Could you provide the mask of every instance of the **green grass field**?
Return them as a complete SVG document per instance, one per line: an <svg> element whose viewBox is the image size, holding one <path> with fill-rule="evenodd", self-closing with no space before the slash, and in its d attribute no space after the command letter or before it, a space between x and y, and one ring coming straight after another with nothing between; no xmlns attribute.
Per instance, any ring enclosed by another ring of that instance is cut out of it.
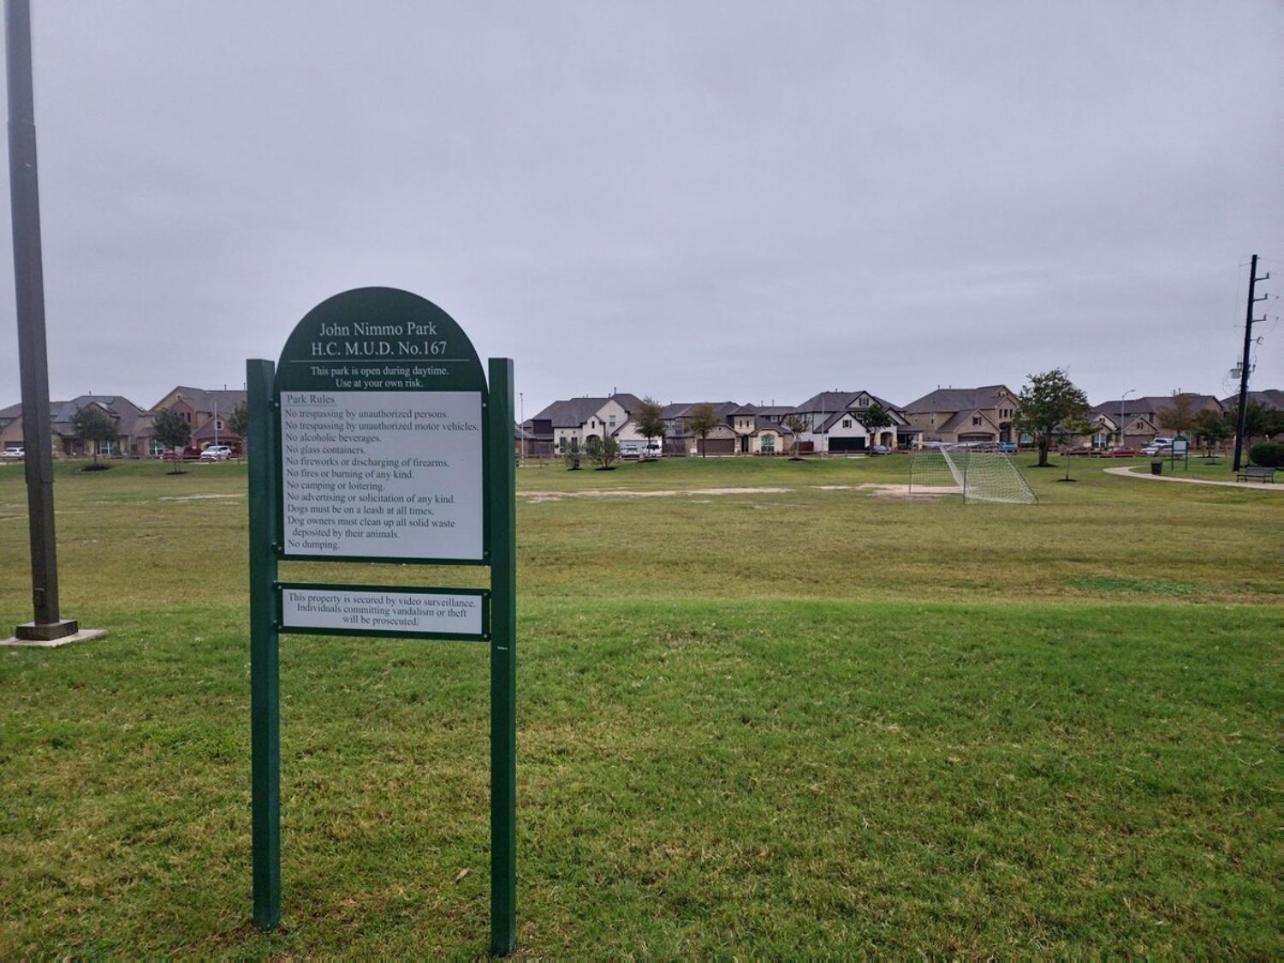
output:
<svg viewBox="0 0 1284 963"><path fill-rule="evenodd" d="M904 459L670 461L600 472L528 467L519 471L519 942L534 957L1103 956L1281 957L1279 873L1283 495L1103 476L1104 462L1076 460L1072 485L1057 468L1029 472L1042 503L1031 507L890 498L857 485L907 480ZM154 462L88 474L60 464L56 485L65 613L111 632L106 641L54 651L0 649L0 956L478 956L488 938L487 656L479 645L296 636L282 637L283 928L265 936L250 925L245 466L197 465L174 477ZM0 622L30 619L22 468L0 465ZM478 570L292 564L282 577L474 585Z"/></svg>

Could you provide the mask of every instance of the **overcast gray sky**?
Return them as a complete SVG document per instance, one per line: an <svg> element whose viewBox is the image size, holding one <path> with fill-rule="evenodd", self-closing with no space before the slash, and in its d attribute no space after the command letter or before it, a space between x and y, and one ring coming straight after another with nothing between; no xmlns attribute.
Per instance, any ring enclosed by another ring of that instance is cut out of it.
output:
<svg viewBox="0 0 1284 963"><path fill-rule="evenodd" d="M32 0L52 394L121 393L146 408L175 384L241 386L246 357L276 357L292 325L319 300L354 285L403 286L440 304L471 334L480 354L513 356L528 416L552 398L622 389L672 400L799 401L820 389L869 389L902 405L940 384L1021 383L1027 373L1063 365L1094 400L1178 388L1226 394L1240 346L1248 255L1258 251L1278 277L1265 290L1284 294L1284 6L1277 0L1050 2L482 2L252 2ZM0 405L19 400L9 232L4 228L0 312ZM1263 324L1255 387L1284 386L1284 326Z"/></svg>

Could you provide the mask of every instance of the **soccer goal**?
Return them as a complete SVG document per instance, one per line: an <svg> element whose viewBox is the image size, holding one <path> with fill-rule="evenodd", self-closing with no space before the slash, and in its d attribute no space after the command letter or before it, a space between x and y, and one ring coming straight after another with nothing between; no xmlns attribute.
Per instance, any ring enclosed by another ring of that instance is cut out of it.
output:
<svg viewBox="0 0 1284 963"><path fill-rule="evenodd" d="M963 500L1019 504L1036 504L1038 499L1024 476L1009 455L1001 451L972 446L935 444L916 451L910 459L909 492L953 488L963 496Z"/></svg>

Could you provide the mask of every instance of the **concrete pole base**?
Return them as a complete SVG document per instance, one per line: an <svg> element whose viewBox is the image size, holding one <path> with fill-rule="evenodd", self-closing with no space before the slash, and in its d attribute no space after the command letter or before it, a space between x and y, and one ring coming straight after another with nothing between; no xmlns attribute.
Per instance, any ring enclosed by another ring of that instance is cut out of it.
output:
<svg viewBox="0 0 1284 963"><path fill-rule="evenodd" d="M20 640L33 641L52 641L62 637L76 634L80 630L77 620L62 619L54 622L44 623L34 621L20 624L16 627L14 637Z"/></svg>
<svg viewBox="0 0 1284 963"><path fill-rule="evenodd" d="M17 626L14 637L0 641L0 646L49 648L90 641L106 637L107 631L102 629L80 629L74 620L65 620L58 623L45 624L27 623ZM71 626L71 633L52 631L60 627L64 628Z"/></svg>

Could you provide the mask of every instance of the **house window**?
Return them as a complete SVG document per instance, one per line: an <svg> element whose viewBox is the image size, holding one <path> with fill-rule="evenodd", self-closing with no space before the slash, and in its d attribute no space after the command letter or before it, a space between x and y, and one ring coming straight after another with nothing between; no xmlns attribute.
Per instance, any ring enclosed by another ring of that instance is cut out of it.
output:
<svg viewBox="0 0 1284 963"><path fill-rule="evenodd" d="M869 403L869 397L861 397L858 401L858 407L868 407Z"/></svg>
<svg viewBox="0 0 1284 963"><path fill-rule="evenodd" d="M767 434L761 437L761 450L765 453L774 453L775 447L775 435Z"/></svg>
<svg viewBox="0 0 1284 963"><path fill-rule="evenodd" d="M978 416L972 416L972 425L977 426L981 425L982 419Z"/></svg>
<svg viewBox="0 0 1284 963"><path fill-rule="evenodd" d="M842 427L845 429L850 429L852 426L852 420L850 418L842 420Z"/></svg>

